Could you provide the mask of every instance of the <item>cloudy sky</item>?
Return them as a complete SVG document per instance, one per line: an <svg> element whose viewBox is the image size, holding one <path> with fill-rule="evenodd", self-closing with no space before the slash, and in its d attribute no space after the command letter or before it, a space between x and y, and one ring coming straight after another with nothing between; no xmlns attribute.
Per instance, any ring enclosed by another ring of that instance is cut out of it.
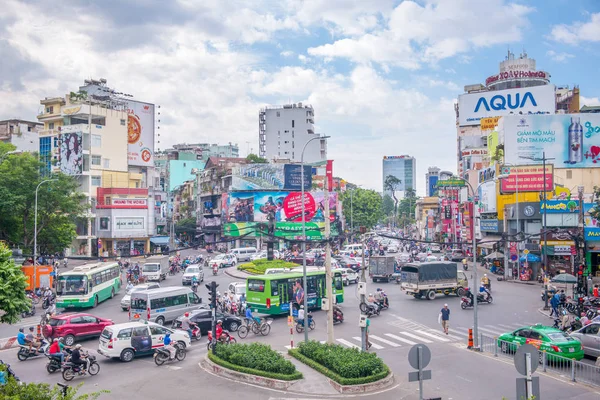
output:
<svg viewBox="0 0 600 400"><path fill-rule="evenodd" d="M336 175L380 191L382 156L408 154L417 158L419 195L424 193L424 175L429 165L456 171L456 134L453 103L465 84L483 83L486 77L495 74L509 47L517 55L524 48L540 69L550 72L555 85L580 85L584 105L600 104L600 2L596 0L420 0L410 1L388 0L168 0L53 0L3 0L0 21L0 119L13 118L34 119L40 109L39 99L75 91L85 78L107 78L109 86L142 100L161 105L160 149L179 142L238 142L242 153L258 148L258 110L262 105L301 102L314 105L317 132L331 135L329 149Z"/></svg>

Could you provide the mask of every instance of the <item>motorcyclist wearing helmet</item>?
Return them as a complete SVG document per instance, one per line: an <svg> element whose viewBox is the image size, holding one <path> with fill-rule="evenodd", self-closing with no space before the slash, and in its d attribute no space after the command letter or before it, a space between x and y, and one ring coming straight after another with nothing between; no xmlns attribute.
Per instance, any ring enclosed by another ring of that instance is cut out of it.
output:
<svg viewBox="0 0 600 400"><path fill-rule="evenodd" d="M169 352L169 360L173 360L175 357L177 349L174 347L173 342L170 336L170 332L167 332L163 340L164 348L168 350Z"/></svg>
<svg viewBox="0 0 600 400"><path fill-rule="evenodd" d="M376 311L379 309L379 305L378 305L377 301L372 293L370 293L367 300L370 304Z"/></svg>
<svg viewBox="0 0 600 400"><path fill-rule="evenodd" d="M35 350L39 350L41 346L41 342L37 340L36 335L34 335L34 327L29 327L29 332L26 336L25 338L26 344L30 345L29 346L30 351L33 346L37 349Z"/></svg>
<svg viewBox="0 0 600 400"><path fill-rule="evenodd" d="M217 322L216 329L216 338L218 341L222 341L223 339L223 329L222 325L223 321L222 320L218 320Z"/></svg>
<svg viewBox="0 0 600 400"><path fill-rule="evenodd" d="M62 351L61 344L59 338L55 338L53 342L50 346L48 351L51 356L54 357L59 358L62 365L64 363L64 359L65 355Z"/></svg>
<svg viewBox="0 0 600 400"><path fill-rule="evenodd" d="M83 372L86 372L89 366L89 360L85 354L83 352L81 344L77 344L71 354L71 363L75 365L81 365L83 369Z"/></svg>

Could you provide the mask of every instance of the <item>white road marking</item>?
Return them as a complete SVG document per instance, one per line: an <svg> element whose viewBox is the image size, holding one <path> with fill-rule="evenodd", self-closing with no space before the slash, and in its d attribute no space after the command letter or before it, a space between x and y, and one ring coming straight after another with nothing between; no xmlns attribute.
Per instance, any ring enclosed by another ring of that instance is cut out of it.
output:
<svg viewBox="0 0 600 400"><path fill-rule="evenodd" d="M500 332L486 328L482 327L478 327L479 330L490 333L494 335L500 335L504 332Z"/></svg>
<svg viewBox="0 0 600 400"><path fill-rule="evenodd" d="M433 343L433 342L429 340L412 334L407 332L399 332L404 335L420 341L424 343Z"/></svg>
<svg viewBox="0 0 600 400"><path fill-rule="evenodd" d="M381 346L374 343L371 343L372 347L378 350L381 349L385 348ZM353 339L358 340L356 341L362 342L362 341L361 337L353 337Z"/></svg>
<svg viewBox="0 0 600 400"><path fill-rule="evenodd" d="M435 335L422 330L416 330L417 333L425 335L434 339L437 340L444 342L449 342L450 340L445 338L438 335Z"/></svg>
<svg viewBox="0 0 600 400"><path fill-rule="evenodd" d="M456 340L463 341L464 339L465 338L454 336L453 334L449 334L445 336L448 338L451 338ZM439 335L441 335L442 334L437 331L433 330L430 329L429 331L434 334ZM461 334L463 333L452 331L454 333ZM464 334L464 336L468 336L468 334Z"/></svg>
<svg viewBox="0 0 600 400"><path fill-rule="evenodd" d="M352 347L360 349L360 346L358 346L344 339L337 339L335 340L347 346L348 347Z"/></svg>
<svg viewBox="0 0 600 400"><path fill-rule="evenodd" d="M386 333L384 335L397 340L405 343L410 345L414 345L418 343L411 341L407 339L402 338L393 334L390 334Z"/></svg>
<svg viewBox="0 0 600 400"><path fill-rule="evenodd" d="M375 335L371 335L370 333L369 338L369 339L373 339L378 341L389 345L393 347L400 347L401 345L396 343L380 337Z"/></svg>

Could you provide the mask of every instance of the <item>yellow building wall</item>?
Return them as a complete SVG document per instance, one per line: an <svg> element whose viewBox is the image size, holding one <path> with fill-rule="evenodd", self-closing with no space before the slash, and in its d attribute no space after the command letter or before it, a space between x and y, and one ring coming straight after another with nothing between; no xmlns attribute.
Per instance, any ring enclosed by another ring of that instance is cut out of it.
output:
<svg viewBox="0 0 600 400"><path fill-rule="evenodd" d="M592 193L594 186L598 186L600 182L600 164L598 168L584 168L562 169L555 168L554 173L555 184L561 185L573 192L577 193L577 186L582 185L585 187L584 193Z"/></svg>
<svg viewBox="0 0 600 400"><path fill-rule="evenodd" d="M142 174L138 174L122 172L118 171L111 171L103 170L102 173L102 187L107 188L141 188Z"/></svg>

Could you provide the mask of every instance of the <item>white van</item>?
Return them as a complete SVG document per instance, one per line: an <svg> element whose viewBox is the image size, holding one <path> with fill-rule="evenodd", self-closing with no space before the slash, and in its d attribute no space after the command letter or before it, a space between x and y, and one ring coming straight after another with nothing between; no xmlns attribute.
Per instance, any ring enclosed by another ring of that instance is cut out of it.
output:
<svg viewBox="0 0 600 400"><path fill-rule="evenodd" d="M235 255L239 263L240 262L245 262L250 261L250 257L255 254L257 253L257 249L254 247L246 247L242 248L235 248L230 251L229 254Z"/></svg>
<svg viewBox="0 0 600 400"><path fill-rule="evenodd" d="M118 358L124 362L128 362L137 356L149 355L154 353L154 349L164 346L163 339L166 333L171 333L171 339L184 348L191 346L191 339L186 331L178 330L173 330L153 323L143 322L128 322L119 324L108 326L102 331L99 341L98 353L109 358Z"/></svg>
<svg viewBox="0 0 600 400"><path fill-rule="evenodd" d="M349 245L345 245L343 251L346 252L352 252L358 255L362 255L363 251L363 245L361 244L353 244Z"/></svg>
<svg viewBox="0 0 600 400"><path fill-rule="evenodd" d="M168 321L172 321L182 314L195 308L201 303L201 299L189 288L179 287L167 287L163 288L153 289L138 292L131 293L129 317L129 321L134 321L145 320L155 322L160 325L164 325Z"/></svg>

